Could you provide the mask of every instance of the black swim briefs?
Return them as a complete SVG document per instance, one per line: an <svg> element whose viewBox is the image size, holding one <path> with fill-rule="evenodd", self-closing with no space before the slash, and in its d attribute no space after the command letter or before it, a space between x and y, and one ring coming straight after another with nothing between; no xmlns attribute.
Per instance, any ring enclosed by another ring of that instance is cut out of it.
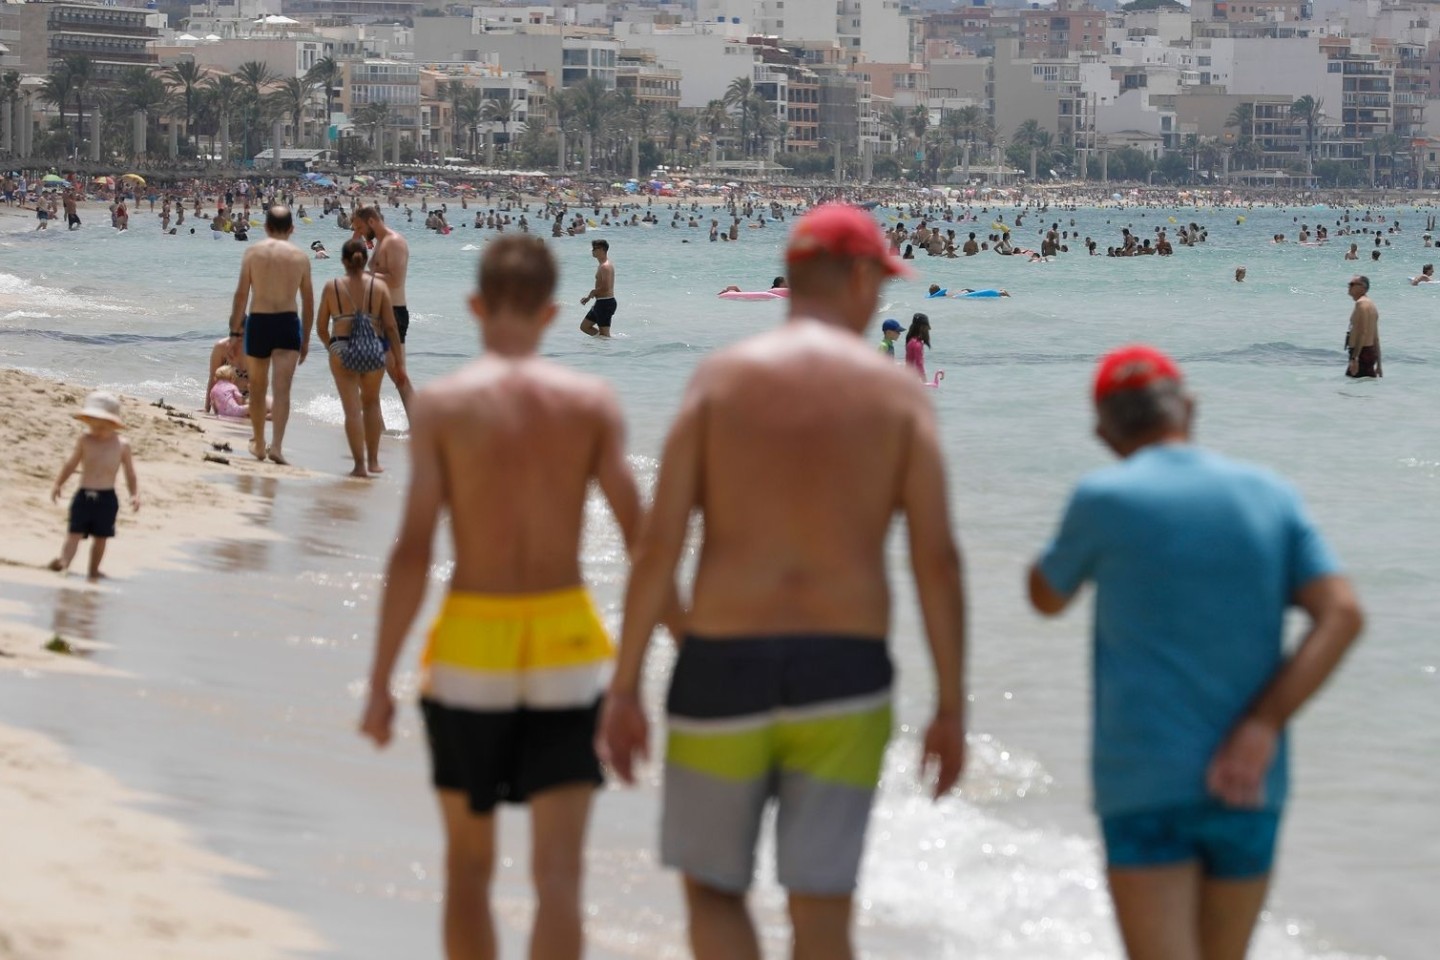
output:
<svg viewBox="0 0 1440 960"><path fill-rule="evenodd" d="M244 328L244 347L247 356L262 359L269 359L275 350L288 350L299 351L301 347L302 333L301 321L297 313L290 311L281 313L252 313L247 316Z"/></svg>
<svg viewBox="0 0 1440 960"><path fill-rule="evenodd" d="M405 343L410 322L410 318L407 306L402 305L398 305L393 307L394 314L401 344Z"/></svg>
<svg viewBox="0 0 1440 960"><path fill-rule="evenodd" d="M618 305L617 300L613 297L607 298L596 298L590 310L586 315L586 319L595 323L598 327L609 328Z"/></svg>
<svg viewBox="0 0 1440 960"><path fill-rule="evenodd" d="M95 490L79 489L72 500L69 523L69 534L85 537L109 538L114 536L119 508L119 501L115 490Z"/></svg>

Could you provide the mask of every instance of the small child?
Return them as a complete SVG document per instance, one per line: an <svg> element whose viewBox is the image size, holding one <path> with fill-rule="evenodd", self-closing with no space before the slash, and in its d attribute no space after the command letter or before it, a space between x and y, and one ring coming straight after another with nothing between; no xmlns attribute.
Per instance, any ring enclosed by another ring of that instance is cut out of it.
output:
<svg viewBox="0 0 1440 960"><path fill-rule="evenodd" d="M58 501L64 484L77 468L81 471L81 485L71 504L68 535L59 556L48 567L57 572L67 572L82 539L93 536L88 576L91 583L101 578L99 568L109 538L114 536L119 503L115 488L116 474L123 468L133 510L139 511L140 499L130 446L117 432L124 427L118 398L108 392L94 392L87 397L81 410L73 415L89 428L78 440L74 451L62 468L52 490L52 502Z"/></svg>
<svg viewBox="0 0 1440 960"><path fill-rule="evenodd" d="M225 364L216 369L216 382L210 391L210 404L217 416L228 418L244 419L249 417L248 405L242 392L235 382L236 372L233 366Z"/></svg>
<svg viewBox="0 0 1440 960"><path fill-rule="evenodd" d="M896 357L895 343L901 334L905 332L903 325L897 320L890 318L884 321L882 325L882 340L878 348L880 352L884 353L892 360Z"/></svg>

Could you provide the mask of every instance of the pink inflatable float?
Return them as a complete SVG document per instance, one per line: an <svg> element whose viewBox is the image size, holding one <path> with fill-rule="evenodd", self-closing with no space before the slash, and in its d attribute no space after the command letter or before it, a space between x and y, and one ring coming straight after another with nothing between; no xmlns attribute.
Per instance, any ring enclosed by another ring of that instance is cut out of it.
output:
<svg viewBox="0 0 1440 960"><path fill-rule="evenodd" d="M789 297L789 290L784 287L765 291L728 291L722 292L717 296L721 299L740 301L754 301L784 299Z"/></svg>

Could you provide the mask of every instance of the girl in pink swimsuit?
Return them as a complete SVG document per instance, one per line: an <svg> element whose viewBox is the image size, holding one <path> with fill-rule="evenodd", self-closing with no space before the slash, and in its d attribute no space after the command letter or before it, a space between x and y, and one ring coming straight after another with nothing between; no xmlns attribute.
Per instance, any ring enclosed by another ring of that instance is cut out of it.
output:
<svg viewBox="0 0 1440 960"><path fill-rule="evenodd" d="M915 370L922 381L926 380L924 361L924 350L930 346L930 325L927 314L917 313L912 316L911 324L906 335L905 361L908 366Z"/></svg>

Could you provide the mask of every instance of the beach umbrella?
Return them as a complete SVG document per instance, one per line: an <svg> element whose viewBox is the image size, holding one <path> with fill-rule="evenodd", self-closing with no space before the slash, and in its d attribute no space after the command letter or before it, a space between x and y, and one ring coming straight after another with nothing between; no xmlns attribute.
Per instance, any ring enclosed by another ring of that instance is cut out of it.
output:
<svg viewBox="0 0 1440 960"><path fill-rule="evenodd" d="M121 176L121 180L132 181L140 186L145 186L146 182L143 177L135 173L129 173Z"/></svg>
<svg viewBox="0 0 1440 960"><path fill-rule="evenodd" d="M335 184L328 178L322 176L310 181L316 186L326 188L332 188Z"/></svg>
<svg viewBox="0 0 1440 960"><path fill-rule="evenodd" d="M352 177L352 181L358 183L368 183L372 180L370 177L363 175L357 174Z"/></svg>
<svg viewBox="0 0 1440 960"><path fill-rule="evenodd" d="M435 185L433 183L425 182L421 182L416 185L420 188L425 189L433 189Z"/></svg>
<svg viewBox="0 0 1440 960"><path fill-rule="evenodd" d="M102 176L94 178L94 183L110 186L114 184L114 178L109 176Z"/></svg>
<svg viewBox="0 0 1440 960"><path fill-rule="evenodd" d="M418 180L414 178L409 178L398 184L408 189L414 189L418 184Z"/></svg>
<svg viewBox="0 0 1440 960"><path fill-rule="evenodd" d="M176 40L180 42L197 42L200 38L186 33L178 36Z"/></svg>
<svg viewBox="0 0 1440 960"><path fill-rule="evenodd" d="M462 184L455 189L462 191L473 191L477 188L470 184Z"/></svg>
<svg viewBox="0 0 1440 960"><path fill-rule="evenodd" d="M441 180L442 181L436 181L435 186L439 188L446 189L451 189L451 184L445 181Z"/></svg>
<svg viewBox="0 0 1440 960"><path fill-rule="evenodd" d="M219 42L222 38L214 33L207 35L202 39L207 42Z"/></svg>
<svg viewBox="0 0 1440 960"><path fill-rule="evenodd" d="M48 174L42 178L42 183L51 184L60 184L68 182L62 177L55 174Z"/></svg>

